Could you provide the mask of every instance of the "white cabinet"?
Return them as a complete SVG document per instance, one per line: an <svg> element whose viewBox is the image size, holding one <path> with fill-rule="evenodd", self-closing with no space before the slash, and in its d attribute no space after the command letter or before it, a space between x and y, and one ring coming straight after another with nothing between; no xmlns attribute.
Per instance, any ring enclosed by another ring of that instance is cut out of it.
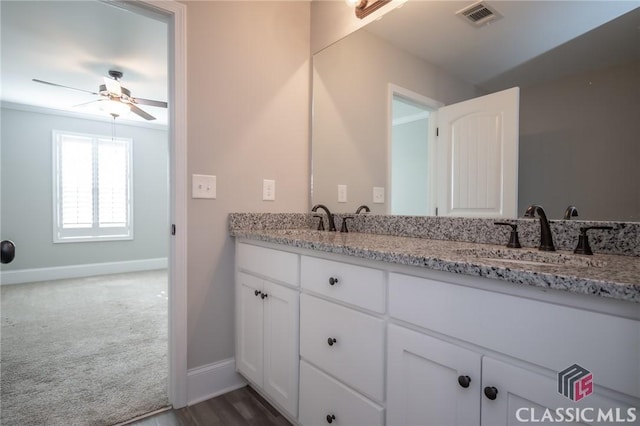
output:
<svg viewBox="0 0 640 426"><path fill-rule="evenodd" d="M300 369L300 415L299 420L302 425L332 424L356 426L361 425L372 426L384 424L385 358L385 318L375 313L384 313L386 309L386 278L383 271L334 261L303 256L301 262L300 333L300 355L302 359Z"/></svg>
<svg viewBox="0 0 640 426"><path fill-rule="evenodd" d="M436 338L394 325L389 325L388 338L388 358L387 371L388 381L387 404L387 425L468 425L479 424L480 414L481 368L481 355L461 347L448 343Z"/></svg>
<svg viewBox="0 0 640 426"><path fill-rule="evenodd" d="M309 361L353 388L373 399L380 401L384 400L384 331L385 325L384 320L304 294L301 296L300 353L301 357Z"/></svg>
<svg viewBox="0 0 640 426"><path fill-rule="evenodd" d="M425 425L516 425L524 422L545 424L551 418L554 425L574 419L590 425L597 416L609 423L621 420L628 424L640 424L640 320L539 300L527 292L527 298L492 290L491 279L461 280L456 274L431 273L410 266L389 266L383 262L351 262L348 256L298 254L252 244L238 243L236 254L236 363L238 371L291 419L301 424L418 426ZM593 373L593 392L576 402L558 392L558 373L573 364L578 364Z"/></svg>
<svg viewBox="0 0 640 426"><path fill-rule="evenodd" d="M640 407L640 401L635 395L634 383L638 383L640 324L636 321L426 279L391 273L389 280L389 309L391 317L421 329L416 331L391 322L388 327L387 386L387 425L515 425L523 422L544 423L545 417L556 423L576 419L583 412L582 423L589 424L600 414L612 424L611 418L625 418L633 424L640 424L640 417L633 407ZM582 364L585 378L592 372L591 386L580 401L571 400L559 392L558 382L561 371L574 364ZM597 330L603 330L603 334L593 335Z"/></svg>
<svg viewBox="0 0 640 426"><path fill-rule="evenodd" d="M259 388L275 403L294 417L297 415L298 403L299 326L299 291L244 272L236 272L236 369L253 384ZM289 267L297 265L297 257L293 257L295 261ZM239 256L238 265L243 264L243 259Z"/></svg>
<svg viewBox="0 0 640 426"><path fill-rule="evenodd" d="M362 426L384 425L384 412L382 407L372 402L358 393L302 360L300 366L300 415L299 420L302 425L315 425L333 423L337 425Z"/></svg>

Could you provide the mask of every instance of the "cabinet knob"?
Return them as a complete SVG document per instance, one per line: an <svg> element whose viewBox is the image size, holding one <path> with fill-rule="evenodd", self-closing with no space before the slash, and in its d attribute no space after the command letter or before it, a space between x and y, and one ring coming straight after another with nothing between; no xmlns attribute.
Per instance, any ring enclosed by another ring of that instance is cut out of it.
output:
<svg viewBox="0 0 640 426"><path fill-rule="evenodd" d="M265 293L262 293L261 296L262 299L264 299L268 297L269 296Z"/></svg>
<svg viewBox="0 0 640 426"><path fill-rule="evenodd" d="M331 414L328 414L326 417L327 424L328 423L330 424L336 419L335 415Z"/></svg>
<svg viewBox="0 0 640 426"><path fill-rule="evenodd" d="M468 388L470 385L471 380L469 376L463 375L465 376L461 375L458 378L458 382L460 386L464 388Z"/></svg>
<svg viewBox="0 0 640 426"><path fill-rule="evenodd" d="M328 345L330 346L334 346L332 345L338 341L334 338L330 338L332 337L328 338Z"/></svg>
<svg viewBox="0 0 640 426"><path fill-rule="evenodd" d="M261 291L255 290L254 293L255 296L259 296L261 293Z"/></svg>
<svg viewBox="0 0 640 426"><path fill-rule="evenodd" d="M485 387L484 389L484 393L486 397L490 400L494 400L497 398L498 390L496 387Z"/></svg>
<svg viewBox="0 0 640 426"><path fill-rule="evenodd" d="M329 280L329 284L333 286L334 285L338 283L338 278L330 277Z"/></svg>

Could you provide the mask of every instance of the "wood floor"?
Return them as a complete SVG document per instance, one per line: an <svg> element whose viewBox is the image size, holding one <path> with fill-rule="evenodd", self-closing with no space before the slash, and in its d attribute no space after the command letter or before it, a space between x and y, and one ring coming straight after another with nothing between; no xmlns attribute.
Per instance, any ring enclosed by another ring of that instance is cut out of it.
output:
<svg viewBox="0 0 640 426"><path fill-rule="evenodd" d="M195 405L176 410L167 411L130 424L128 426L253 426L292 426L289 422L265 400L248 386Z"/></svg>

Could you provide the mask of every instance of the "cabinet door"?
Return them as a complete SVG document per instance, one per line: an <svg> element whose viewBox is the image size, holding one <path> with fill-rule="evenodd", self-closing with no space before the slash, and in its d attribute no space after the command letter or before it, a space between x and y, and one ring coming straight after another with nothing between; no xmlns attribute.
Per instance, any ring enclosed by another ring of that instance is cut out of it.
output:
<svg viewBox="0 0 640 426"><path fill-rule="evenodd" d="M481 355L463 348L423 334L391 324L388 328L387 409L387 425L480 425Z"/></svg>
<svg viewBox="0 0 640 426"><path fill-rule="evenodd" d="M483 377L482 424L489 425L520 425L524 423L547 424L611 424L622 421L628 424L640 425L640 417L636 407L640 404L638 400L626 402L620 401L604 396L597 388L597 374L593 375L593 393L584 397L576 402L562 395L558 390L557 377L547 376L490 358L484 356L482 364ZM484 393L485 387L494 388L497 392L495 399L489 399ZM597 422L599 414L603 421Z"/></svg>
<svg viewBox="0 0 640 426"><path fill-rule="evenodd" d="M298 390L299 340L298 336L299 298L296 291L265 281L263 286L264 302L264 380L263 385L265 392L290 413L295 417L297 413L298 399Z"/></svg>
<svg viewBox="0 0 640 426"><path fill-rule="evenodd" d="M236 284L236 367L247 379L262 387L263 367L263 302L261 297L263 284L261 279L242 273L237 273Z"/></svg>

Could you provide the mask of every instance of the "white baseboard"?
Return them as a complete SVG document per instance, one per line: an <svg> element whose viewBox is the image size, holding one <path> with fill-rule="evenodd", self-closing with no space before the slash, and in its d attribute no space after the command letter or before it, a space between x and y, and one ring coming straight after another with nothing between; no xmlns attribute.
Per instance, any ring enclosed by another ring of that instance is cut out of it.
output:
<svg viewBox="0 0 640 426"><path fill-rule="evenodd" d="M193 405L206 400L240 388L246 386L247 382L235 370L235 358L231 358L217 362L188 370L187 375L187 401L188 405Z"/></svg>
<svg viewBox="0 0 640 426"><path fill-rule="evenodd" d="M121 273L141 271L168 268L168 258L155 258L150 259L116 262L111 262L43 268L3 271L0 272L0 285L17 284L62 279L75 278L116 273Z"/></svg>

